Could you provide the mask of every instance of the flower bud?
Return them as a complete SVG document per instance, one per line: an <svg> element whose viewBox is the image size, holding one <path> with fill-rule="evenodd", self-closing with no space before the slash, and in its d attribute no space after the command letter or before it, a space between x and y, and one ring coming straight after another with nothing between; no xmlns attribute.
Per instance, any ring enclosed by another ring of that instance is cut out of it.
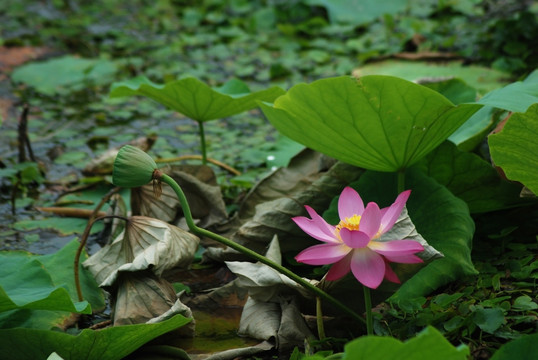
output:
<svg viewBox="0 0 538 360"><path fill-rule="evenodd" d="M114 185L129 188L142 186L148 183L152 180L154 170L158 168L155 162L149 155L139 148L129 145L124 145L119 151L114 162L113 175L112 181Z"/></svg>

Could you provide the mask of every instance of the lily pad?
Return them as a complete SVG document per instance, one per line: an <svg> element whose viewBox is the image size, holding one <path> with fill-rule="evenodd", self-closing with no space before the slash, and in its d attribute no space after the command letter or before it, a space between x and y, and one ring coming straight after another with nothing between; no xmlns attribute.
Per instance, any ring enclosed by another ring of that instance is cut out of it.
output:
<svg viewBox="0 0 538 360"><path fill-rule="evenodd" d="M407 9L408 0L390 0L382 2L375 0L308 0L307 4L322 6L327 9L331 23L342 23L356 25L356 26L366 24L385 14L396 14Z"/></svg>
<svg viewBox="0 0 538 360"><path fill-rule="evenodd" d="M387 75L400 77L407 80L412 81L423 79L455 78L464 79L466 83L476 89L482 94L497 89L504 84L508 83L509 74L496 70L484 67L473 65L469 66L465 65L460 61L443 62L442 64L420 61L389 60L364 65L354 70L353 74L358 77L369 75Z"/></svg>
<svg viewBox="0 0 538 360"><path fill-rule="evenodd" d="M190 77L170 82L163 85L156 84L144 77L138 77L127 81L113 84L110 94L111 98L128 96L141 95L148 97L192 119L200 122L227 117L257 107L256 101L264 101L271 102L285 92L279 87L273 87L257 92L251 93L247 86L238 80L231 80L219 88L214 89L197 79Z"/></svg>
<svg viewBox="0 0 538 360"><path fill-rule="evenodd" d="M76 57L68 55L63 57L57 58L42 62L34 62L19 67L13 72L11 77L14 82L21 82L33 87L38 91L47 95L53 95L57 93L64 94L71 91L78 91L83 89L92 84L103 85L109 82L117 70L116 64L110 60L102 59L88 59Z"/></svg>
<svg viewBox="0 0 538 360"><path fill-rule="evenodd" d="M474 104L465 104L454 106L447 98L430 89L395 77L371 75L362 77L358 80L350 77L341 77L319 80L309 84L300 84L293 87L286 94L277 99L273 105L262 104L262 110L273 125L286 136L311 148L350 164L372 170L383 171L398 171L411 165L426 155L443 141L482 106Z"/></svg>
<svg viewBox="0 0 538 360"><path fill-rule="evenodd" d="M504 127L499 133L490 135L488 139L492 159L496 165L503 169L508 179L521 182L535 194L538 194L538 143L536 140L538 137L538 104L534 104L524 113L515 113L509 118Z"/></svg>

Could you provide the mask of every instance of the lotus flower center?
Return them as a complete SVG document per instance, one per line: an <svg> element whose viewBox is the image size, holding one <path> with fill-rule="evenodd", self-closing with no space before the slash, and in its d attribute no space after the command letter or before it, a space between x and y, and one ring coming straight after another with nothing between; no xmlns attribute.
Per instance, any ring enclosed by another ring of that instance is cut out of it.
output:
<svg viewBox="0 0 538 360"><path fill-rule="evenodd" d="M340 230L343 228L346 228L350 230L355 231L359 230L359 226L361 218L361 216L359 215L354 215L351 217L347 217L344 219L342 219L336 227L336 235L339 237Z"/></svg>

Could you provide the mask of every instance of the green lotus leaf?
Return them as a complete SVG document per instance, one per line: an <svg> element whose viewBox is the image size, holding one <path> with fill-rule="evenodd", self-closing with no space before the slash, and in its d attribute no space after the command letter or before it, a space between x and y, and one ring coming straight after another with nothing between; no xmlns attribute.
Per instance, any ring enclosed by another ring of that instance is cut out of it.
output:
<svg viewBox="0 0 538 360"><path fill-rule="evenodd" d="M59 356L66 360L85 359L105 359L109 360L122 359L149 341L161 335L185 325L191 321L181 315L176 315L170 319L154 324L143 324L111 327L100 330L83 329L77 336L57 331L18 328L12 329L0 329L0 349L9 349L9 359L13 360L34 359L46 359L52 352L56 352Z"/></svg>
<svg viewBox="0 0 538 360"><path fill-rule="evenodd" d="M268 89L251 93L247 86L239 80L235 79L229 81L219 88L213 88L195 78L190 77L170 82L163 85L156 84L144 77L139 77L126 81L113 84L109 97L117 97L141 95L148 97L192 119L200 122L227 117L249 110L258 106L257 101L264 101L271 102L285 92L280 87L272 87Z"/></svg>
<svg viewBox="0 0 538 360"><path fill-rule="evenodd" d="M493 90L482 97L478 102L479 103L514 112L524 112L532 105L538 102L538 70L534 70L525 80L512 83L500 89Z"/></svg>
<svg viewBox="0 0 538 360"><path fill-rule="evenodd" d="M455 195L466 202L471 213L481 213L509 208L526 204L532 200L520 198L521 186L502 179L490 163L475 154L462 151L449 141L445 141L417 165L427 174L432 177L440 184L445 186Z"/></svg>
<svg viewBox="0 0 538 360"><path fill-rule="evenodd" d="M524 113L514 113L507 121L504 127L499 133L488 136L491 156L495 164L503 169L508 179L521 182L531 190L534 194L538 194L538 141L538 104L534 104Z"/></svg>
<svg viewBox="0 0 538 360"><path fill-rule="evenodd" d="M443 96L435 91L414 83L396 77L371 75L362 77L358 80L351 77L339 77L319 80L309 84L300 84L291 88L286 95L279 97L272 106L268 104L261 104L261 108L268 119L282 134L313 149L350 164L372 170L383 171L397 171L408 167L422 158L442 142L482 106L475 104L463 104L456 106Z"/></svg>
<svg viewBox="0 0 538 360"><path fill-rule="evenodd" d="M467 346L454 347L438 330L433 327L429 326L413 338L404 343L392 337L367 336L356 339L346 344L343 360L382 359L423 360L427 360L438 357L442 354L442 360L463 360L468 359L470 352Z"/></svg>

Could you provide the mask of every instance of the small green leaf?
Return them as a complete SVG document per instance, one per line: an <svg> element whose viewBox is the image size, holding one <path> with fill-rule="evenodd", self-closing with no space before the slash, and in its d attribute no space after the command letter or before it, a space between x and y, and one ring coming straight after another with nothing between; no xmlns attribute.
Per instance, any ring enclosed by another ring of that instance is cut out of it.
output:
<svg viewBox="0 0 538 360"><path fill-rule="evenodd" d="M486 309L478 309L474 311L474 315L473 319L474 323L480 327L484 331L488 333L493 334L497 330L506 322L503 309L499 308L490 308Z"/></svg>
<svg viewBox="0 0 538 360"><path fill-rule="evenodd" d="M308 5L316 5L326 7L331 23L343 23L357 25L363 25L368 23L385 14L396 14L406 9L407 5L407 0L393 0L382 2L374 0L307 0Z"/></svg>
<svg viewBox="0 0 538 360"><path fill-rule="evenodd" d="M534 104L524 113L514 113L507 121L504 127L499 133L490 135L488 141L492 158L495 164L503 169L508 179L521 182L530 189L533 193L538 194L538 142L535 140L538 139L538 104Z"/></svg>
<svg viewBox="0 0 538 360"><path fill-rule="evenodd" d="M405 168L418 161L441 143L481 106L474 104L466 104L455 106L447 99L438 93L425 87L397 78L385 76L366 76L357 80L350 77L341 77L319 80L307 85L299 84L290 89L287 94L277 99L273 106L262 104L262 110L273 125L286 136L309 147L347 163L368 169L380 171L397 171Z"/></svg>
<svg viewBox="0 0 538 360"><path fill-rule="evenodd" d="M257 107L257 101L264 101L271 102L285 92L280 87L272 87L268 89L251 93L247 86L238 80L231 80L219 88L214 89L197 79L190 77L170 82L163 85L156 84L144 77L138 77L127 81L113 84L109 97L117 97L141 95L151 98L167 107L187 116L194 120L201 122L231 116L253 108Z"/></svg>
<svg viewBox="0 0 538 360"><path fill-rule="evenodd" d="M438 357L442 354L442 360L466 360L470 354L469 349L465 346L454 347L440 332L433 327L429 326L413 338L404 343L392 337L383 337L367 336L356 339L346 344L344 355L342 360L360 360L387 359L410 360L430 360Z"/></svg>
<svg viewBox="0 0 538 360"><path fill-rule="evenodd" d="M534 310L538 309L538 305L536 301L535 301L530 297L526 295L522 295L515 299L512 308L517 311L523 311Z"/></svg>

